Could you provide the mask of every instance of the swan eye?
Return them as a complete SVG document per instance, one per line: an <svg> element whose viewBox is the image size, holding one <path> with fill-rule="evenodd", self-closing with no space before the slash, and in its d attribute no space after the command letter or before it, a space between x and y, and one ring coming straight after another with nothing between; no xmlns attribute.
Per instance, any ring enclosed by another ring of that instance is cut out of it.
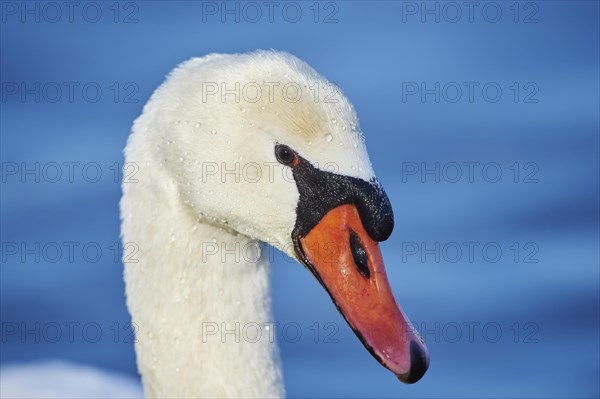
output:
<svg viewBox="0 0 600 399"><path fill-rule="evenodd" d="M293 164L296 159L296 155L294 151L289 147L285 145L279 144L275 146L275 154L277 159L280 163L285 165L289 165Z"/></svg>

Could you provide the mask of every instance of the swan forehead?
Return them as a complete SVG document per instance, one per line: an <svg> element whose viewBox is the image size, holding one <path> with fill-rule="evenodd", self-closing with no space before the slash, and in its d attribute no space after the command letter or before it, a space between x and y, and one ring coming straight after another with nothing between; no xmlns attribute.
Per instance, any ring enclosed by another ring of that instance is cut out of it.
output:
<svg viewBox="0 0 600 399"><path fill-rule="evenodd" d="M288 53L261 51L253 53L238 55L214 55L188 61L178 70L183 78L179 81L189 81L193 75L196 88L193 92L196 109L206 115L201 116L206 127L226 134L234 140L243 140L249 146L267 141L287 144L316 166L338 173L368 180L374 176L356 114L351 104L338 87L325 79L307 64Z"/></svg>
<svg viewBox="0 0 600 399"><path fill-rule="evenodd" d="M363 178L367 180L374 176L357 120L354 111L349 108L345 109L334 104L323 104L309 97L310 93L305 92L297 102L291 103L282 96L273 101L247 104L241 117L243 125L251 127L248 131L254 131L252 127L264 132L273 143L285 144L291 147L306 159L321 169L326 169L333 172Z"/></svg>

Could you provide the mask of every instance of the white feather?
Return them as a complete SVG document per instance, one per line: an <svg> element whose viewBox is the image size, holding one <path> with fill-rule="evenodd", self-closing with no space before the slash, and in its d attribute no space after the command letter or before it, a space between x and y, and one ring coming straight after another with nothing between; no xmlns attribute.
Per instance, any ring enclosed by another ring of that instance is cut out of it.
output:
<svg viewBox="0 0 600 399"><path fill-rule="evenodd" d="M79 399L88 398L143 398L143 393L138 381L124 375L70 362L54 360L50 361L38 361L33 363L4 365L0 370L0 398L75 398Z"/></svg>

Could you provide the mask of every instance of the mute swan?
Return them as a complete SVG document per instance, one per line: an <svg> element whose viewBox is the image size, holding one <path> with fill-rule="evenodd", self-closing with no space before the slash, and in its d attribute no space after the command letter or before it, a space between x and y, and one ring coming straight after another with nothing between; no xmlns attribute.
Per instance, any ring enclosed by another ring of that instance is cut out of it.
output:
<svg viewBox="0 0 600 399"><path fill-rule="evenodd" d="M268 327L272 319L269 288L269 262L265 256L243 256L244 251L259 253L264 242L275 246L304 265L322 285L363 344L379 362L408 384L419 380L428 367L428 353L421 340L395 302L387 280L377 242L388 238L394 225L391 204L373 172L353 108L346 98L307 64L286 52L258 51L253 53L229 55L215 54L189 60L174 70L146 104L142 114L135 122L125 150L126 170L133 164L138 173L124 180L121 210L127 304L137 329L136 353L138 366L147 397L283 397L284 392L276 345L264 332L258 341L213 333L216 325L232 332L237 324Z"/></svg>

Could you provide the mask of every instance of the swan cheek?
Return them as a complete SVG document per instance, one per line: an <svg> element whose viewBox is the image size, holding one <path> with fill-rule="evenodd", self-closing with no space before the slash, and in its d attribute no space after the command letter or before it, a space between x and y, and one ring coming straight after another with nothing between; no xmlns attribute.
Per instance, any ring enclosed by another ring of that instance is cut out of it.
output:
<svg viewBox="0 0 600 399"><path fill-rule="evenodd" d="M413 383L419 380L428 368L429 358L428 351L418 334L412 327L404 313L397 305L388 282L381 253L378 245L365 230L356 207L350 204L345 204L330 210L306 236L297 238L295 245L298 257L324 287L342 314L363 344L382 365L395 373L400 380L407 383Z"/></svg>

